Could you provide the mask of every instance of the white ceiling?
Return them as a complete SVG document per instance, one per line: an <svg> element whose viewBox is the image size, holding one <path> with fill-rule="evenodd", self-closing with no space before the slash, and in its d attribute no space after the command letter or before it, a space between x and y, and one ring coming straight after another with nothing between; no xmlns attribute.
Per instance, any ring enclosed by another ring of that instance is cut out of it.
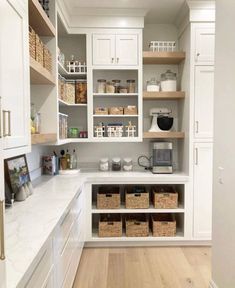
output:
<svg viewBox="0 0 235 288"><path fill-rule="evenodd" d="M146 15L145 19L145 23L174 23L176 17L185 1L186 0L63 0L64 3L70 15L107 15L130 16L142 16Z"/></svg>

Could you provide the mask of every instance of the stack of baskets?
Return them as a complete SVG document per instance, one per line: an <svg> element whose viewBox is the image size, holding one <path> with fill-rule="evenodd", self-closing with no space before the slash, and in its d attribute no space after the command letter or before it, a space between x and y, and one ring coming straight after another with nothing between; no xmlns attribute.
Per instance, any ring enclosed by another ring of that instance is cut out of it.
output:
<svg viewBox="0 0 235 288"><path fill-rule="evenodd" d="M43 43L39 36L30 25L29 27L29 46L30 56L38 62L51 73L52 71L52 56L49 50Z"/></svg>
<svg viewBox="0 0 235 288"><path fill-rule="evenodd" d="M172 237L176 236L177 218L174 213L135 213L131 213L129 210L127 214L100 214L98 226L99 232L99 237L122 237L122 230L125 229L126 235L128 237L148 237L150 229L152 230L152 237ZM97 194L97 209L120 209L121 205L121 200L125 202L126 209L148 209L150 206L150 196L152 193L153 206L156 209L173 209L178 208L178 194L173 186L169 185L157 185L151 188L151 194L145 186L137 185L139 186L128 185L123 187L123 198L120 186L110 186L108 185L99 187Z"/></svg>

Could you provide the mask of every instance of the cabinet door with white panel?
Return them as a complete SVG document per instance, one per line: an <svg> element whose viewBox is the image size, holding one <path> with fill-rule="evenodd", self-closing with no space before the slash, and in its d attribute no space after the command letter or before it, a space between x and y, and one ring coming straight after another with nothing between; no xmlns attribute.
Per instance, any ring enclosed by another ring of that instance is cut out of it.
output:
<svg viewBox="0 0 235 288"><path fill-rule="evenodd" d="M115 35L109 34L93 34L93 65L113 65L115 62Z"/></svg>
<svg viewBox="0 0 235 288"><path fill-rule="evenodd" d="M121 35L116 35L116 64L121 65L138 65L138 39L137 35L125 34Z"/></svg>
<svg viewBox="0 0 235 288"><path fill-rule="evenodd" d="M215 45L215 31L214 24L197 24L200 25L195 27L195 52L194 50L195 56L195 63L198 64L207 64L209 65L214 63Z"/></svg>
<svg viewBox="0 0 235 288"><path fill-rule="evenodd" d="M198 139L201 138L213 138L213 113L214 91L214 66L195 66L194 103L194 137Z"/></svg>
<svg viewBox="0 0 235 288"><path fill-rule="evenodd" d="M29 152L30 144L30 118L29 81L29 59L28 36L28 8L27 1L23 2L18 0L2 0L0 6L1 45L0 58L1 68L0 66L1 89L0 93L2 98L2 109L3 141L4 157L16 156L18 147L21 149L18 154L21 154Z"/></svg>
<svg viewBox="0 0 235 288"><path fill-rule="evenodd" d="M212 188L213 154L213 143L196 143L194 146L195 157L194 170L194 208L193 231L193 235L195 239L204 239L209 240L211 239L212 221Z"/></svg>

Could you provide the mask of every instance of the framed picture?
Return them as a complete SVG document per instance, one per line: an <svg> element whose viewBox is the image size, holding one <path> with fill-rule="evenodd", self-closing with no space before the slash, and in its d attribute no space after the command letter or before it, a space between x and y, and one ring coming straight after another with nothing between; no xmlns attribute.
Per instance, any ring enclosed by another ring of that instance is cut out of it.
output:
<svg viewBox="0 0 235 288"><path fill-rule="evenodd" d="M5 160L5 173L6 181L11 191L11 193L16 194L22 186L30 182L30 177L27 163L26 156L25 155L22 155L15 157Z"/></svg>

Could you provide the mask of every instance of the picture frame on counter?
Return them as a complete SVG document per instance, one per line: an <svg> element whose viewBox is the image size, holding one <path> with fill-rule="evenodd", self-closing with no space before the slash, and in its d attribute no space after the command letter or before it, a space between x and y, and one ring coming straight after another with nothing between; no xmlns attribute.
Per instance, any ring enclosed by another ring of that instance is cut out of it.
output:
<svg viewBox="0 0 235 288"><path fill-rule="evenodd" d="M33 194L33 187L31 181L27 162L26 155L24 154L19 156L18 156L7 159L4 161L5 169L5 178L7 185L9 189L8 193L11 193L13 200L19 201L23 201L29 196Z"/></svg>

